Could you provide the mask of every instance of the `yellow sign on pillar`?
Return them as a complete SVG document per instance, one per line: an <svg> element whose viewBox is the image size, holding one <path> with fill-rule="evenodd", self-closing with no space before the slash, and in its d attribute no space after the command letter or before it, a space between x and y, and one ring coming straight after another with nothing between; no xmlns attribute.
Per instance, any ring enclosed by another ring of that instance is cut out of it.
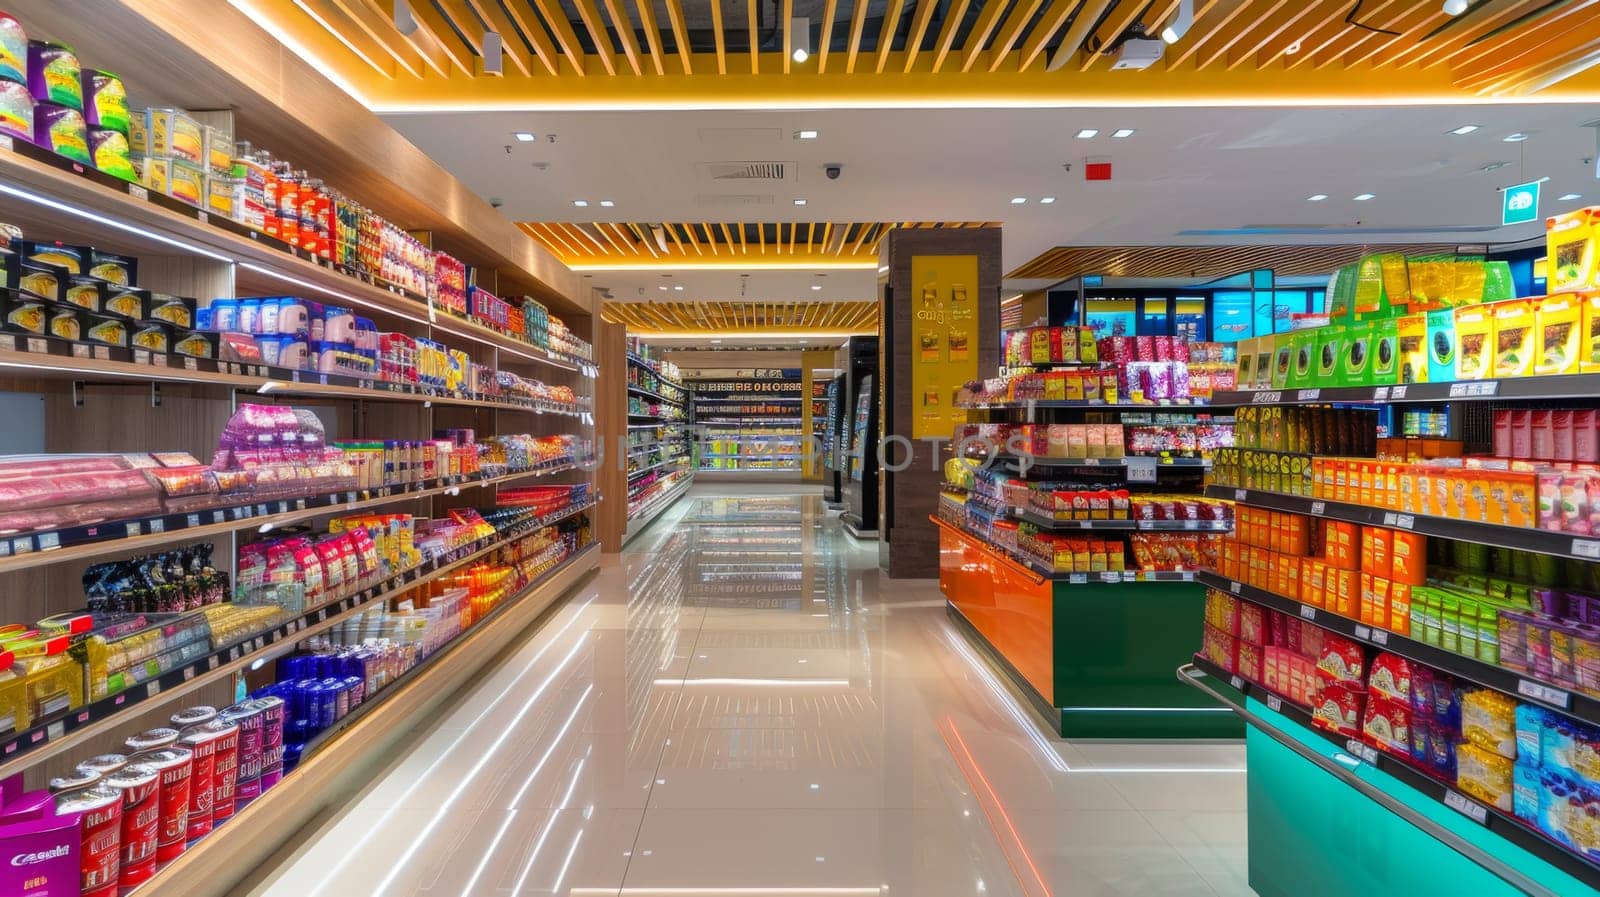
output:
<svg viewBox="0 0 1600 897"><path fill-rule="evenodd" d="M954 398L962 385L978 376L978 257L974 255L918 255L912 257L911 295L905 299L911 304L911 346L912 398L916 411L913 420L913 439L931 436L950 437L957 423L966 421L965 411L955 407Z"/></svg>

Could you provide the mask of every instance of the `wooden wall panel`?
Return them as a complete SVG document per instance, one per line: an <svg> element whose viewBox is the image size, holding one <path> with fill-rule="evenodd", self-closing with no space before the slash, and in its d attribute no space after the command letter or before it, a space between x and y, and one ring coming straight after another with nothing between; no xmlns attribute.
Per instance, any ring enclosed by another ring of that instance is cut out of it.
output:
<svg viewBox="0 0 1600 897"><path fill-rule="evenodd" d="M627 524L627 478L625 464L618 463L617 452L625 442L627 430L627 362L626 331L623 325L603 322L596 327L595 349L602 376L595 399L596 441L603 460L596 472L601 502L595 515L597 530L604 552L613 553L621 550Z"/></svg>

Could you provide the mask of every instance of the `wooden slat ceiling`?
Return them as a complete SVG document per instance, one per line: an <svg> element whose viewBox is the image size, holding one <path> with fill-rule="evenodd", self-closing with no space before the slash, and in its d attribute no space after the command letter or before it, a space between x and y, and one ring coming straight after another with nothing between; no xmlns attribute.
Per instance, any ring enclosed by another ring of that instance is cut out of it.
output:
<svg viewBox="0 0 1600 897"><path fill-rule="evenodd" d="M1070 94L1072 81L1108 72L1124 40L1135 37L1155 39L1177 14L1179 0L411 0L416 27L408 34L395 28L392 0L251 0L252 6L345 76L376 106L523 99L536 109L568 98L632 103L738 90L804 91L819 101L864 90L925 100L969 78L956 92L970 97L1014 92L1027 74L1049 75L1057 89ZM1359 97L1368 90L1395 96L1510 97L1535 93L1573 78L1600 64L1600 0L1472 0L1464 14L1448 17L1437 0L1195 0L1194 24L1150 70L1116 72L1115 92L1137 83L1165 85L1171 95L1216 92L1294 101L1293 92ZM486 32L499 33L504 45L504 74L486 77L482 55ZM880 77L914 73L940 77L896 86ZM1278 79L1228 78L1228 74L1271 71L1285 75ZM811 59L794 63L789 51L809 41ZM808 34L792 33L790 15L810 20ZM729 87L726 75L753 76L742 87ZM802 86L795 75L818 79Z"/></svg>
<svg viewBox="0 0 1600 897"><path fill-rule="evenodd" d="M602 313L606 321L625 324L630 332L664 334L697 334L751 332L781 332L802 335L808 332L845 333L876 333L878 324L877 302L872 300L795 302L740 301L657 302L629 302L609 301L604 303Z"/></svg>
<svg viewBox="0 0 1600 897"><path fill-rule="evenodd" d="M1052 248L1006 275L1007 279L1040 279L1063 280L1080 276L1099 275L1115 277L1188 277L1211 279L1236 275L1254 270L1269 269L1280 275L1295 276L1326 274L1365 255L1386 252L1399 252L1411 255L1457 252L1458 244L1372 244L1208 246L1085 246Z"/></svg>
<svg viewBox="0 0 1600 897"><path fill-rule="evenodd" d="M608 264L635 265L648 262L667 269L677 265L748 259L772 262L792 261L799 267L822 263L876 263L880 241L893 228L970 228L1000 226L997 222L798 222L766 223L740 222L519 222L518 226L569 266L602 267Z"/></svg>

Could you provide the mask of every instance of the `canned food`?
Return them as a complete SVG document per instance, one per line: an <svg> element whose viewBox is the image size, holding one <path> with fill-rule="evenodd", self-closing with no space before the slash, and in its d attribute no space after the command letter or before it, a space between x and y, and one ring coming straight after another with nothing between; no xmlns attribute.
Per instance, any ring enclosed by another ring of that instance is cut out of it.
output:
<svg viewBox="0 0 1600 897"><path fill-rule="evenodd" d="M236 798L237 806L242 807L261 794L261 778L264 756L264 733L265 719L264 708L256 701L247 701L223 711L222 720L239 726Z"/></svg>
<svg viewBox="0 0 1600 897"><path fill-rule="evenodd" d="M187 824L191 799L191 778L193 771L193 753L189 748L172 745L136 755L131 759L138 764L156 769L159 775L159 823L155 858L163 863L183 854L187 841Z"/></svg>
<svg viewBox="0 0 1600 897"><path fill-rule="evenodd" d="M102 782L88 788L58 794L56 798L56 815L76 815L79 820L80 849L81 897L115 897L119 886L122 792Z"/></svg>
<svg viewBox="0 0 1600 897"><path fill-rule="evenodd" d="M160 826L160 771L154 766L130 764L104 779L105 786L120 790L123 796L121 824L121 864L119 879L121 889L128 890L148 880L154 875Z"/></svg>
<svg viewBox="0 0 1600 897"><path fill-rule="evenodd" d="M138 753L173 746L179 738L179 732L172 728L157 728L129 737L125 742L126 748L132 753Z"/></svg>

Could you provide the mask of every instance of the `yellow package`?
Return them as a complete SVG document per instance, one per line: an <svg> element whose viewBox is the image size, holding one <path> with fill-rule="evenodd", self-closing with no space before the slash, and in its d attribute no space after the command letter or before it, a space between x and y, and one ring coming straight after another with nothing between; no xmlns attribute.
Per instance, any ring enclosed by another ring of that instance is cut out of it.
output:
<svg viewBox="0 0 1600 897"><path fill-rule="evenodd" d="M1493 375L1498 378L1521 377L1531 375L1535 369L1536 316L1532 300L1515 300L1492 304L1495 338L1495 355Z"/></svg>
<svg viewBox="0 0 1600 897"><path fill-rule="evenodd" d="M1580 356L1580 370L1584 372L1600 372L1600 294L1591 294L1583 297L1581 312L1581 333L1579 350Z"/></svg>
<svg viewBox="0 0 1600 897"><path fill-rule="evenodd" d="M1513 761L1472 744L1462 744L1457 747L1457 786L1463 792L1504 812L1512 812L1512 789Z"/></svg>
<svg viewBox="0 0 1600 897"><path fill-rule="evenodd" d="M1428 382L1427 329L1427 316L1423 314L1415 314L1400 318L1397 322L1397 338L1400 363L1399 382L1403 384Z"/></svg>
<svg viewBox="0 0 1600 897"><path fill-rule="evenodd" d="M1254 363L1257 338L1251 338L1236 341L1236 384L1241 389L1247 389L1253 387L1254 377Z"/></svg>
<svg viewBox="0 0 1600 897"><path fill-rule="evenodd" d="M1478 305L1458 308L1454 315L1454 336L1456 343L1456 380L1475 380L1489 378L1494 366L1493 336L1494 324L1490 306Z"/></svg>
<svg viewBox="0 0 1600 897"><path fill-rule="evenodd" d="M1030 355L1030 361L1036 364L1050 362L1050 338L1048 328L1036 328L1028 331Z"/></svg>
<svg viewBox="0 0 1600 897"><path fill-rule="evenodd" d="M1551 217L1546 221L1547 259L1547 292L1552 293L1582 291L1600 288L1600 272L1597 268L1595 242L1596 226L1600 221L1600 207L1591 207Z"/></svg>
<svg viewBox="0 0 1600 897"><path fill-rule="evenodd" d="M1536 301L1536 315L1535 374L1542 375L1577 373L1579 369L1582 335L1581 322L1584 297L1560 294Z"/></svg>
<svg viewBox="0 0 1600 897"><path fill-rule="evenodd" d="M0 669L0 738L26 729L30 726L32 718L29 712L25 680L12 669L12 659L5 658Z"/></svg>
<svg viewBox="0 0 1600 897"><path fill-rule="evenodd" d="M1449 305L1456 307L1474 304L1483 301L1487 277L1487 271L1483 259L1458 260L1454 266L1454 280L1450 294L1447 299Z"/></svg>

